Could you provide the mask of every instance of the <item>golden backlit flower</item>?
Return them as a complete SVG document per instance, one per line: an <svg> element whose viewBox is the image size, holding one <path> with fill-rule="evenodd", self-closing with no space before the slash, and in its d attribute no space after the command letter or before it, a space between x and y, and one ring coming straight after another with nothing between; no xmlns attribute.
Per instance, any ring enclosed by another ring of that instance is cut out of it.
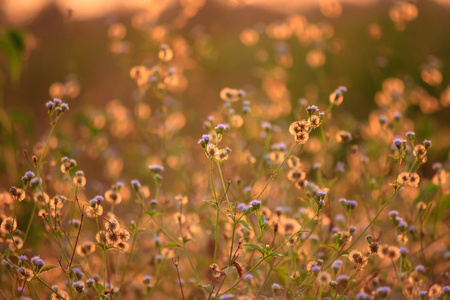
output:
<svg viewBox="0 0 450 300"><path fill-rule="evenodd" d="M91 254L95 251L95 244L91 242L88 242L81 245L78 245L76 249L77 254L82 257L87 256Z"/></svg>
<svg viewBox="0 0 450 300"><path fill-rule="evenodd" d="M0 226L1 232L5 233L6 234L12 234L17 228L17 222L13 218L9 217L5 219L4 219Z"/></svg>
<svg viewBox="0 0 450 300"><path fill-rule="evenodd" d="M104 197L106 201L114 204L115 205L120 204L122 200L122 197L119 191L110 189L112 190L110 190L106 191Z"/></svg>
<svg viewBox="0 0 450 300"><path fill-rule="evenodd" d="M306 174L303 170L299 169L292 169L288 172L287 179L293 182L297 182L301 180L305 179L306 175Z"/></svg>
<svg viewBox="0 0 450 300"><path fill-rule="evenodd" d="M320 285L325 286L327 286L331 281L331 276L328 272L324 271L318 272L317 279Z"/></svg>
<svg viewBox="0 0 450 300"><path fill-rule="evenodd" d="M413 150L413 153L416 158L421 159L425 157L427 153L427 150L424 145L420 144L419 144L415 146Z"/></svg>
<svg viewBox="0 0 450 300"><path fill-rule="evenodd" d="M311 128L311 126L307 120L302 120L291 123L289 130L290 134L294 136L297 142L298 138L299 134L304 133L307 135Z"/></svg>

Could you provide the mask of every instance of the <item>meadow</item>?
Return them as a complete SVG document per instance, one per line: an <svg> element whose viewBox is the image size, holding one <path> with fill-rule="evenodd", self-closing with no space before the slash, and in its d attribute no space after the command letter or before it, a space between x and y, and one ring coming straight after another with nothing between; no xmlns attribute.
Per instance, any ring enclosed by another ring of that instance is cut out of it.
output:
<svg viewBox="0 0 450 300"><path fill-rule="evenodd" d="M450 8L430 1L379 1L369 7L354 6L334 0L318 1L317 7L301 13L274 12L239 1L180 1L167 8L159 5L94 21L71 21L77 10L60 13L32 26L0 28L1 74L0 139L0 299L450 299L450 82L450 42L446 36Z"/></svg>

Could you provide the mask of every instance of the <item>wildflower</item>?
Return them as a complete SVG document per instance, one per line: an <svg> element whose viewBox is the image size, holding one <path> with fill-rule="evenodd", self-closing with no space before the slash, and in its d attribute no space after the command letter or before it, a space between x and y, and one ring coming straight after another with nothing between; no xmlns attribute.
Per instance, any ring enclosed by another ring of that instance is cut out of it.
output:
<svg viewBox="0 0 450 300"><path fill-rule="evenodd" d="M380 247L379 243L375 241L373 241L369 244L368 249L369 253L372 254L377 254Z"/></svg>
<svg viewBox="0 0 450 300"><path fill-rule="evenodd" d="M298 180L295 184L295 187L299 189L303 189L307 186L308 182L307 180L301 179L302 180Z"/></svg>
<svg viewBox="0 0 450 300"><path fill-rule="evenodd" d="M405 247L403 246L399 248L399 252L403 258L404 257L405 257L408 252L408 249Z"/></svg>
<svg viewBox="0 0 450 300"><path fill-rule="evenodd" d="M120 239L119 235L117 231L113 231L109 230L104 233L106 239L106 243L109 245L116 245L120 240Z"/></svg>
<svg viewBox="0 0 450 300"><path fill-rule="evenodd" d="M408 131L407 133L406 131L406 135L409 140L412 141L415 139L415 133L412 131ZM421 146L423 147L422 144Z"/></svg>
<svg viewBox="0 0 450 300"><path fill-rule="evenodd" d="M397 179L397 183L400 185L407 184L409 179L409 173L407 172L402 172L398 175Z"/></svg>
<svg viewBox="0 0 450 300"><path fill-rule="evenodd" d="M219 149L215 152L214 156L215 160L221 162L227 160L228 160L229 156L230 152L231 154L231 149L227 147L224 149Z"/></svg>
<svg viewBox="0 0 450 300"><path fill-rule="evenodd" d="M397 148L398 150L402 149L403 145L403 140L402 140L398 138L394 139L393 143Z"/></svg>
<svg viewBox="0 0 450 300"><path fill-rule="evenodd" d="M303 171L299 169L293 169L289 171L287 175L288 180L289 180L293 182L297 182L301 180L305 179L306 175L307 174Z"/></svg>
<svg viewBox="0 0 450 300"><path fill-rule="evenodd" d="M428 294L428 296L432 298L436 298L440 296L442 293L442 287L437 284L433 284L429 289Z"/></svg>
<svg viewBox="0 0 450 300"><path fill-rule="evenodd" d="M419 144L414 147L413 152L414 156L418 159L422 159L426 156L427 152L427 150L424 145Z"/></svg>
<svg viewBox="0 0 450 300"><path fill-rule="evenodd" d="M105 231L100 231L96 234L96 238L97 242L105 245L108 244L109 241L107 236L107 232Z"/></svg>
<svg viewBox="0 0 450 300"><path fill-rule="evenodd" d="M74 178L73 179L74 184L78 187L84 187L86 184L86 178L83 171L79 170L81 171L77 171Z"/></svg>
<svg viewBox="0 0 450 300"><path fill-rule="evenodd" d="M312 115L310 119L310 123L313 128L318 128L321 124L322 120L319 116L315 115Z"/></svg>
<svg viewBox="0 0 450 300"><path fill-rule="evenodd" d="M359 267L363 267L366 263L367 265L367 259L365 259L363 255L359 251L355 250L352 250L349 254L349 258L351 262L355 264L355 265Z"/></svg>
<svg viewBox="0 0 450 300"><path fill-rule="evenodd" d="M217 152L219 151L217 147L216 146L212 144L208 144L206 147L206 153L207 157L211 159L211 158L215 157Z"/></svg>
<svg viewBox="0 0 450 300"><path fill-rule="evenodd" d="M312 271L312 267L316 266L317 264L317 262L313 260L314 261L310 261L306 266L306 270L308 271Z"/></svg>
<svg viewBox="0 0 450 300"><path fill-rule="evenodd" d="M251 280L255 277L251 274L248 273L244 275L243 278L245 280Z"/></svg>
<svg viewBox="0 0 450 300"><path fill-rule="evenodd" d="M446 285L448 286L444 286L442 289L443 294L446 296L450 296L450 286Z"/></svg>
<svg viewBox="0 0 450 300"><path fill-rule="evenodd" d="M87 256L91 254L95 251L95 244L88 242L89 243L85 243L82 245L77 246L77 247L76 251L79 256Z"/></svg>
<svg viewBox="0 0 450 300"><path fill-rule="evenodd" d="M17 201L19 201L19 202L24 200L26 196L26 194L24 190L13 186L14 187L11 187L9 191L12 197Z"/></svg>
<svg viewBox="0 0 450 300"><path fill-rule="evenodd" d="M33 271L29 269L24 267L20 267L18 270L19 273L24 277L26 281L30 281L32 280L34 275Z"/></svg>
<svg viewBox="0 0 450 300"><path fill-rule="evenodd" d="M293 169L300 169L301 167L300 159L296 156L295 155L291 155L287 160L288 166Z"/></svg>
<svg viewBox="0 0 450 300"><path fill-rule="evenodd" d="M135 191L138 192L138 191L141 186L140 182L136 179L135 179L131 181L131 184Z"/></svg>
<svg viewBox="0 0 450 300"><path fill-rule="evenodd" d="M110 220L105 222L105 226L106 230L115 231L116 231L120 228L119 221L118 223L117 219L112 219Z"/></svg>
<svg viewBox="0 0 450 300"><path fill-rule="evenodd" d="M378 254L381 257L379 258L384 258L388 256L389 252L389 250L390 246L385 244L383 245L381 245L379 249Z"/></svg>
<svg viewBox="0 0 450 300"><path fill-rule="evenodd" d="M306 109L307 112L310 116L315 113L318 109L319 108L315 105L310 105L312 106L308 106Z"/></svg>
<svg viewBox="0 0 450 300"><path fill-rule="evenodd" d="M347 142L351 141L352 140L352 136L350 132L346 131L339 131L337 137L338 141Z"/></svg>
<svg viewBox="0 0 450 300"><path fill-rule="evenodd" d="M336 280L340 285L345 286L347 285L349 281L349 277L346 275L339 275L336 279Z"/></svg>
<svg viewBox="0 0 450 300"><path fill-rule="evenodd" d="M320 285L324 286L329 284L331 281L331 276L328 272L324 271L320 271L317 277L317 279Z"/></svg>
<svg viewBox="0 0 450 300"><path fill-rule="evenodd" d="M117 191L113 189L111 190L106 191L104 197L106 201L114 204L115 205L120 204L122 200L122 198L121 194Z"/></svg>
<svg viewBox="0 0 450 300"><path fill-rule="evenodd" d="M431 141L427 140L425 140L424 139L423 144L425 147L427 149L432 146L432 145Z"/></svg>
<svg viewBox="0 0 450 300"><path fill-rule="evenodd" d="M9 217L5 219L4 219L0 227L0 231L6 234L12 234L17 228L17 222L13 218Z"/></svg>
<svg viewBox="0 0 450 300"><path fill-rule="evenodd" d="M280 289L280 285L277 283L273 283L272 286L272 290L275 292L279 290Z"/></svg>
<svg viewBox="0 0 450 300"><path fill-rule="evenodd" d="M419 264L419 265L416 266L415 269L416 272L421 274L425 274L426 270L424 266Z"/></svg>
<svg viewBox="0 0 450 300"><path fill-rule="evenodd" d="M333 105L339 106L343 101L343 94L346 90L346 88L344 87L339 87L339 88L334 91L334 92L330 94L329 99L330 104L335 104Z"/></svg>
<svg viewBox="0 0 450 300"><path fill-rule="evenodd" d="M389 246L386 256L388 258L392 260L393 261L397 260L400 256L399 248L394 246Z"/></svg>
<svg viewBox="0 0 450 300"><path fill-rule="evenodd" d="M80 280L84 275L84 274L81 269L77 268L75 268L72 270L74 277L75 275L76 280Z"/></svg>
<svg viewBox="0 0 450 300"><path fill-rule="evenodd" d="M82 293L84 288L84 284L82 282L76 281L78 282L74 282L72 285L75 290L79 293Z"/></svg>
<svg viewBox="0 0 450 300"><path fill-rule="evenodd" d="M90 278L86 280L86 284L88 288L92 287L94 285L95 281L94 279Z"/></svg>
<svg viewBox="0 0 450 300"><path fill-rule="evenodd" d="M361 300L370 300L372 299L371 295L368 294L363 292L360 292L356 294L356 299Z"/></svg>
<svg viewBox="0 0 450 300"><path fill-rule="evenodd" d="M159 51L158 56L159 59L164 62L169 62L173 57L173 50L166 44L162 44Z"/></svg>
<svg viewBox="0 0 450 300"><path fill-rule="evenodd" d="M256 199L251 201L250 201L249 205L251 206L253 210L259 209L261 205L261 201Z"/></svg>
<svg viewBox="0 0 450 300"><path fill-rule="evenodd" d="M245 97L245 93L243 90L239 90L230 88L225 88L220 91L220 98L225 101L230 103L235 102L244 97Z"/></svg>
<svg viewBox="0 0 450 300"><path fill-rule="evenodd" d="M150 284L150 282L152 278L153 277L149 275L145 275L143 278L143 283L146 284Z"/></svg>
<svg viewBox="0 0 450 300"><path fill-rule="evenodd" d="M331 266L334 271L337 272L342 265L342 263L343 263L341 259L337 259L333 262L332 266Z"/></svg>
<svg viewBox="0 0 450 300"><path fill-rule="evenodd" d="M388 296L391 290L390 288L386 286L382 286L382 287L377 288L375 292L377 296L383 298L387 297L387 294Z"/></svg>
<svg viewBox="0 0 450 300"><path fill-rule="evenodd" d="M307 133L309 132L311 128L311 124L309 124L309 122L305 120L302 120L291 123L291 124L289 128L289 131L291 135L296 136L301 133Z"/></svg>
<svg viewBox="0 0 450 300"><path fill-rule="evenodd" d="M154 165L149 165L148 168L153 174L159 174L164 171L164 167L162 165L152 164Z"/></svg>
<svg viewBox="0 0 450 300"><path fill-rule="evenodd" d="M128 243L126 242L121 241L119 242L115 245L115 246L124 252L127 252L128 251L130 247Z"/></svg>

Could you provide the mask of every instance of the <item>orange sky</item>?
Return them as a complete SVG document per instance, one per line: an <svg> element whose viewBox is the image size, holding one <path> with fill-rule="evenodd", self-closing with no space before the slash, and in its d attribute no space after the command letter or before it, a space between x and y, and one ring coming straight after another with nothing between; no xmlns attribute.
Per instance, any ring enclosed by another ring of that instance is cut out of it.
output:
<svg viewBox="0 0 450 300"><path fill-rule="evenodd" d="M118 10L132 10L142 8L150 8L156 6L164 8L176 0L3 0L1 5L9 21L15 24L25 23L31 20L43 7L49 3L54 2L64 11L72 9L74 19L86 19L105 15ZM322 0L227 0L219 0L231 3L245 3L246 5L265 6L269 6L273 9L285 11L290 11L294 10L299 11L318 4ZM361 5L369 5L377 2L381 0L341 0L341 3L351 3ZM446 5L450 5L450 0L433 0Z"/></svg>

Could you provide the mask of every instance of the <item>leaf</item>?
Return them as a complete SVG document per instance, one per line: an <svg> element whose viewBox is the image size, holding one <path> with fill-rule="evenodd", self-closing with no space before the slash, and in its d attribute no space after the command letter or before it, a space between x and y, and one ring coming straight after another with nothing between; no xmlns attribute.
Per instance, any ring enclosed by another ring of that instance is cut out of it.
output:
<svg viewBox="0 0 450 300"><path fill-rule="evenodd" d="M265 227L266 223L265 225L265 220L263 215L261 215L258 220L258 224L261 229Z"/></svg>
<svg viewBox="0 0 450 300"><path fill-rule="evenodd" d="M244 244L244 246L252 248L256 250L262 254L263 255L264 255L264 251L260 246L253 244Z"/></svg>
<svg viewBox="0 0 450 300"><path fill-rule="evenodd" d="M340 250L339 249L339 247L335 245L331 244L327 245L324 245L324 244L320 246L333 249L336 251Z"/></svg>
<svg viewBox="0 0 450 300"><path fill-rule="evenodd" d="M40 273L42 273L59 267L55 266L56 265L46 265L48 266L44 266L40 271Z"/></svg>
<svg viewBox="0 0 450 300"><path fill-rule="evenodd" d="M166 244L165 248L167 248L180 247L180 246L179 244L174 242L169 242L171 243Z"/></svg>
<svg viewBox="0 0 450 300"><path fill-rule="evenodd" d="M241 223L247 230L252 231L248 224L243 220L240 220L239 223Z"/></svg>
<svg viewBox="0 0 450 300"><path fill-rule="evenodd" d="M282 255L277 252L274 252L270 254L269 257L273 256L276 257L283 257L283 255Z"/></svg>

